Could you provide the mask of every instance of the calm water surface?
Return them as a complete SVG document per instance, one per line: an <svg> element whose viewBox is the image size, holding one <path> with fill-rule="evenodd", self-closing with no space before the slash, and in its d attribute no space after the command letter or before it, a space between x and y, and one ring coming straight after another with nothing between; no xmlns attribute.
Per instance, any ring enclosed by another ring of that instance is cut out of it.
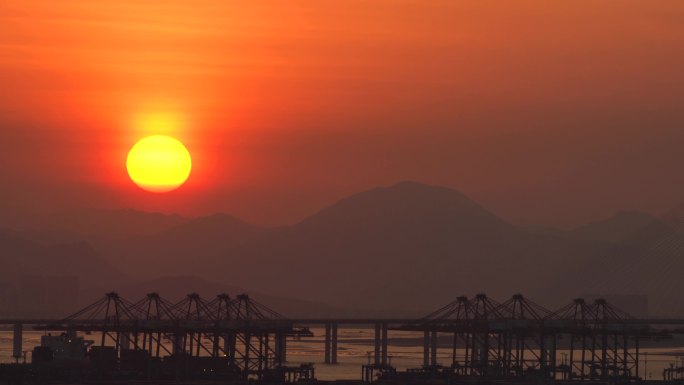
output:
<svg viewBox="0 0 684 385"><path fill-rule="evenodd" d="M368 362L368 354L374 350L372 341L374 337L374 329L340 329L338 333L338 365L324 365L324 345L323 340L324 330L320 328L311 328L315 336L297 341L288 340L288 350L287 354L288 364L293 365L301 363L315 363L316 377L323 380L342 379L361 379L361 366ZM421 341L423 333L390 331L389 337L396 340L400 343L390 344L389 349L392 364L400 370L422 366L423 355L422 346L411 346L405 343L411 340ZM661 354L665 353L678 352L684 355L684 347L680 348L650 348L641 350L642 354L648 352L647 365L644 364L644 356L641 357L640 372L643 373L645 366L648 371L649 378L658 379L662 378L662 370L677 361L675 357ZM11 331L0 331L0 362L5 363L13 362L12 353L12 343L13 335ZM29 351L35 346L40 344L40 337L44 332L25 330L23 336L24 350ZM451 365L451 352L449 348L439 348L438 353L438 362L445 365ZM96 340L100 335L90 335L85 338ZM563 353L562 349L558 355L558 360L562 359ZM30 361L30 352L27 357Z"/></svg>

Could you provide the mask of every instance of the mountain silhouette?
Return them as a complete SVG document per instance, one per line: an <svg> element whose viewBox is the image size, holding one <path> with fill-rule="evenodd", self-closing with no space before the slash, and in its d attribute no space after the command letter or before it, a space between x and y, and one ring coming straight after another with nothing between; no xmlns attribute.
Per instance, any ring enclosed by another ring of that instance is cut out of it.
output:
<svg viewBox="0 0 684 385"><path fill-rule="evenodd" d="M214 215L192 219L153 235L141 235L124 239L117 239L98 242L97 247L103 250L109 259L117 262L118 266L138 266L137 272L131 272L142 277L165 275L175 275L188 271L201 271L205 256L211 256L223 253L253 241L268 231L246 223L230 215L224 214L214 214Z"/></svg>
<svg viewBox="0 0 684 385"><path fill-rule="evenodd" d="M645 213L637 211L621 211L613 216L603 220L593 222L579 227L571 231L572 236L581 239L615 243L627 240L630 237L642 230L656 220L655 216Z"/></svg>
<svg viewBox="0 0 684 385"><path fill-rule="evenodd" d="M0 315L8 317L36 317L55 316L61 314L65 309L74 307L78 302L80 288L86 287L93 288L125 284L130 279L111 265L96 251L89 245L83 242L48 245L38 243L5 233L0 233L0 262L3 267L0 271Z"/></svg>
<svg viewBox="0 0 684 385"><path fill-rule="evenodd" d="M413 182L404 182L392 186L376 188L347 197L296 224L274 228L260 228L224 213L194 219L135 212L115 213L105 212L102 221L114 220L112 225L103 224L89 240L93 247L80 243L81 251L67 255L58 252L62 246L32 243L30 253L35 263L12 266L13 272L32 271L44 266L85 276L84 289L109 290L113 287L128 287L126 281L102 284L127 278L106 263L103 258L139 282L152 282L181 293L198 290L190 285L212 288L207 293L222 287L231 292L240 288L265 296L277 294L278 298L295 298L315 310L324 302L349 315L420 315L459 296L484 292L495 298L507 298L513 293L521 292L550 308L566 303L576 296L586 293L601 295L649 294L651 309L684 309L684 304L667 303L673 289L684 289L676 272L683 268L684 210L674 210L664 217L655 219L644 213L623 212L605 220L594 222L570 231L542 231L512 225L456 190ZM85 221L76 227L73 222L65 225L64 229L86 231ZM205 281L176 278L187 275L198 277ZM154 281L161 276L176 277L165 281ZM99 282L102 270L111 275ZM3 247L16 255L24 255L10 247ZM117 237L106 237L109 230ZM151 228L142 229L147 220ZM133 221L127 230L125 221ZM55 260L64 262L55 268Z"/></svg>
<svg viewBox="0 0 684 385"><path fill-rule="evenodd" d="M604 264L610 265L603 268L604 273L596 280L595 291L619 293L640 294L647 293L649 297L649 311L653 314L661 316L684 316L684 303L679 296L673 294L684 290L684 282L680 279L679 274L684 268L684 206L669 211L663 216L652 221L622 241L616 253L605 260Z"/></svg>
<svg viewBox="0 0 684 385"><path fill-rule="evenodd" d="M528 233L499 218L456 190L410 182L405 182L393 186L374 189L344 199L295 225L270 231L258 240L210 259L213 269L205 273L216 280L221 276L238 285L266 292L277 292L351 308L382 312L420 312L434 307L464 293L469 294L485 291L495 296L509 296L512 292L523 291L550 294L548 289L563 272L564 266L590 259L597 251L596 245L558 237Z"/></svg>
<svg viewBox="0 0 684 385"><path fill-rule="evenodd" d="M30 227L23 229L26 234L34 238L40 238L47 241L82 240L117 239L135 236L155 234L187 222L189 220L178 215L171 215L159 213L144 212L130 209L120 210L95 209L91 208L80 208L78 209L68 210L41 217Z"/></svg>

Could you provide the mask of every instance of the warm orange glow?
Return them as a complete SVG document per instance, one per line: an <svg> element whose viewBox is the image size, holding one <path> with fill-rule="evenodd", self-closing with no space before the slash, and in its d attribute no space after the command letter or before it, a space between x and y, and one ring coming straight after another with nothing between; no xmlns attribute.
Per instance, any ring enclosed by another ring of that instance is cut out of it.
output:
<svg viewBox="0 0 684 385"><path fill-rule="evenodd" d="M669 149L683 139L681 98L684 1L674 0L596 1L591 3L570 0L472 1L436 0L317 1L135 0L0 0L0 195L0 218L25 207L37 211L36 202L55 210L72 206L133 208L148 211L177 212L189 216L226 212L260 223L292 223L342 197L378 185L414 180L461 189L512 220L543 222L566 214L579 222L629 207L666 211L684 196L684 178L670 178L684 161L684 153ZM182 188L168 194L152 194L133 185L123 165L132 145L148 135L166 135L180 139L192 154L192 175ZM579 205L553 205L551 200L570 192L577 202L596 204L581 213ZM631 191L606 205L598 196L616 196L615 191ZM643 181L641 189L632 188L636 179Z"/></svg>
<svg viewBox="0 0 684 385"><path fill-rule="evenodd" d="M142 139L135 144L129 152L126 164L129 176L138 186L148 191L160 193L174 190L179 187L186 181L190 174L192 165L190 153L182 143L173 137L162 135L154 135Z"/></svg>

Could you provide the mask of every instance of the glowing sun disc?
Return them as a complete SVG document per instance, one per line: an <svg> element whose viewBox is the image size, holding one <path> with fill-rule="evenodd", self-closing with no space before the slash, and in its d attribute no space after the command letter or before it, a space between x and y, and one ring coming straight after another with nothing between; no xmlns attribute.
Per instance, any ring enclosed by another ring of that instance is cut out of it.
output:
<svg viewBox="0 0 684 385"><path fill-rule="evenodd" d="M153 135L139 140L131 149L128 154L126 165L129 176L134 183L143 189L152 192L160 193L174 190L181 186L186 181L190 174L192 166L191 156L186 147L178 140L172 137L163 135Z"/></svg>

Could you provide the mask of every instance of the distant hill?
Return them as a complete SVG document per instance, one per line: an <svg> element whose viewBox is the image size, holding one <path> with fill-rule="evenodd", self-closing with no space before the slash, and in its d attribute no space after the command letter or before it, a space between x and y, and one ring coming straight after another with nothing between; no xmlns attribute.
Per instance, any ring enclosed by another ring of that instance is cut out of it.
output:
<svg viewBox="0 0 684 385"><path fill-rule="evenodd" d="M664 247L663 242L667 240L667 243L673 242L678 245L684 235L684 206L680 206L667 212L663 216L643 227L624 240L628 244L638 246L648 246L662 248Z"/></svg>
<svg viewBox="0 0 684 385"><path fill-rule="evenodd" d="M639 294L647 293L649 297L649 311L653 314L663 316L684 316L684 296L680 295L684 290L684 281L680 276L684 268L684 206L670 211L660 218L651 222L621 242L619 252L607 259L610 265L605 268L600 280L595 285L594 291L616 293Z"/></svg>
<svg viewBox="0 0 684 385"><path fill-rule="evenodd" d="M79 278L81 286L89 287L126 282L128 278L108 262L88 244L82 242L76 243L45 245L0 232L0 263L2 267L0 271L0 279L4 282L14 282L24 275L75 276Z"/></svg>
<svg viewBox="0 0 684 385"><path fill-rule="evenodd" d="M232 216L225 214L216 214L209 216L188 220L177 226L168 228L158 233L151 235L143 235L120 239L96 242L97 247L105 252L106 256L122 268L126 266L134 267L135 271L130 272L141 277L168 275L202 272L208 268L211 269L211 265L201 266L206 257L224 253L253 241L269 231L246 223Z"/></svg>
<svg viewBox="0 0 684 385"><path fill-rule="evenodd" d="M104 257L116 267L149 286L134 287L119 283L98 285L106 288L117 287L137 293L150 290L181 294L187 290L200 291L203 286L211 296L217 290L235 291L242 287L254 292L276 294L263 302L281 301L280 297L305 299L299 310L324 309L316 304L326 303L351 315L420 315L448 302L457 296L483 292L502 300L519 291L550 308L569 302L573 297L586 293L619 297L648 294L648 306L654 314L684 311L684 303L676 293L684 291L684 284L678 273L684 266L684 209L674 210L661 219L637 212L627 212L568 231L518 227L502 219L456 190L406 181L392 186L376 188L347 197L294 225L268 229L251 225L226 213L192 219L144 213L104 213L102 218L66 224L65 229L84 231L90 223L98 233L106 234L109 228L117 237L93 237L89 239L97 253L90 249L93 261L69 262L57 269L90 273L90 285L99 283L100 272L109 269L96 263ZM178 278L156 281L161 276L202 276L202 281ZM52 246L36 244L42 254L50 255ZM112 218L113 224L95 225L98 220L106 222ZM13 268L30 270L29 266L18 265Z"/></svg>
<svg viewBox="0 0 684 385"><path fill-rule="evenodd" d="M504 221L455 190L410 182L392 186L374 189L346 198L293 226L272 231L258 240L223 255L216 255L204 263L213 267L206 271L207 276L216 279L223 277L239 285L267 292L280 292L300 298L306 298L370 312L416 314L445 303L459 295L483 291L502 298L519 291L557 298L571 289L557 284L558 280L572 264L582 264L596 256L599 250L594 244L554 236L527 233Z"/></svg>
<svg viewBox="0 0 684 385"><path fill-rule="evenodd" d="M145 235L150 235L158 233L187 222L189 219L176 215L170 215L159 213L151 213L128 209L124 210L112 210L84 208L64 211L37 219L33 225L23 229L23 233L35 239L51 242L56 242L68 240L81 240L116 239Z"/></svg>
<svg viewBox="0 0 684 385"><path fill-rule="evenodd" d="M50 245L41 244L4 233L0 233L0 307L0 316L9 317L43 317L63 315L64 310L75 307L79 300L79 293L82 288L96 288L123 284L129 281L128 277L111 265L87 244L82 242Z"/></svg>
<svg viewBox="0 0 684 385"><path fill-rule="evenodd" d="M657 218L649 214L637 211L622 211L609 218L602 220L593 222L577 228L571 231L571 235L576 238L596 241L617 243L625 240L655 221Z"/></svg>

